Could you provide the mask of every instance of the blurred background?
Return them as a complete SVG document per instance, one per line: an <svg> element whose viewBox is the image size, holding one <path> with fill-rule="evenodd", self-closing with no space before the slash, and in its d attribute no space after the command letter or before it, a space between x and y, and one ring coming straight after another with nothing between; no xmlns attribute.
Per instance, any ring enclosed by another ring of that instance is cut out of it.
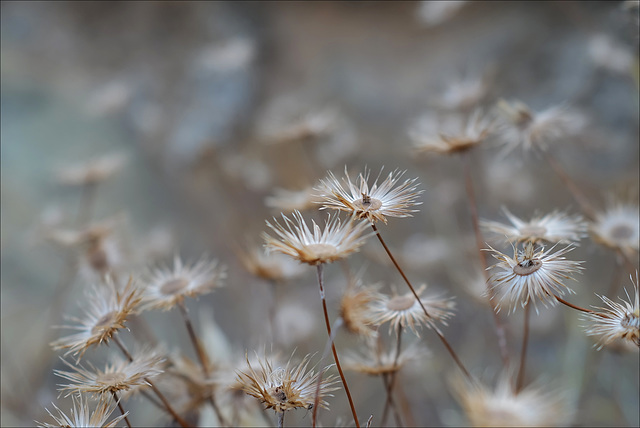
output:
<svg viewBox="0 0 640 428"><path fill-rule="evenodd" d="M187 304L201 326L210 325L212 346L229 355L272 345L286 355L322 351L326 339L313 268L304 266L301 277L284 285L276 298L266 282L246 272L236 254L236 247L260 246L266 220L305 198L303 192L332 170L338 176L347 165L352 176L367 166L376 171L407 170L406 178L419 177L422 206L412 219L393 219L380 230L413 279L457 300L457 313L444 332L474 375L491 377L501 369L489 310L476 297L479 266L459 157L421 157L413 153L407 130L420 118L480 108L490 112L500 99L521 101L535 111L564 104L585 118L581 132L551 147L554 155L597 208L603 209L609 194L638 195L638 2L35 2L5 1L1 2L1 216L2 426L29 426L46 419L52 400L68 411L70 401L59 399L53 370L62 364L47 344L59 337L63 314L79 314L79 296L94 278L81 253L62 239L51 239L51 230L78 230L79 223L106 222L112 227L110 263L133 275L178 253L190 261L206 253L228 266L227 287ZM597 355L577 313L560 306L534 315L528 375L546 385L568 389L576 426L638 426L638 353L603 351ZM495 144L471 152L480 218L502 221L501 205L523 218L559 209L579 214L579 206L542 158L518 149L503 157ZM447 385L455 367L434 335L426 331L420 341L430 348L429 356L402 371L400 380L416 425L457 426L467 423ZM630 290L629 272L619 269L613 253L587 239L569 258L586 261L571 300L586 307L600 303L593 293L605 294L613 277ZM364 270L365 281L404 286L376 243L372 241L348 262L351 272ZM385 396L381 380L350 371L348 376L361 418L378 412ZM176 312L144 314L156 333L170 348L192 352ZM87 163L103 173L88 207L72 172ZM330 309L334 317L345 282L344 265L325 269ZM351 421L341 390L321 417L325 425ZM270 340L264 325L273 299L278 298L278 321L288 334ZM141 399L130 406L133 425L161 423ZM521 335L521 314L506 316L513 353ZM351 347L352 340L345 332L337 336L338 353ZM291 419L310 426L310 415L300 410ZM324 215L311 208L307 218L322 219ZM98 350L85 358L101 361ZM64 300L53 305L62 288Z"/></svg>

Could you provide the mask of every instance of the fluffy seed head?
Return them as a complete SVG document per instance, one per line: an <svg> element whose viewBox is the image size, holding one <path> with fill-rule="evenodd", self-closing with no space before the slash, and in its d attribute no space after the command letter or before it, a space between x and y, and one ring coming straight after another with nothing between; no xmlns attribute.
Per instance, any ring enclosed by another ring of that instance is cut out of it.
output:
<svg viewBox="0 0 640 428"><path fill-rule="evenodd" d="M595 221L590 226L590 230L595 241L608 247L621 250L630 256L637 255L640 244L640 211L637 203L619 203L611 203L609 207L603 212L597 214Z"/></svg>
<svg viewBox="0 0 640 428"><path fill-rule="evenodd" d="M379 298L372 303L372 310L375 324L380 325L390 321L390 332L396 331L399 328L408 328L419 336L419 328L423 326L436 329L438 332L437 321L447 326L447 320L453 316L453 310L456 304L450 298L446 299L434 297L421 297L421 301L429 315L427 316L415 297L411 291L403 295L399 295L395 294L391 296L379 294ZM423 285L415 292L420 296L427 286Z"/></svg>
<svg viewBox="0 0 640 428"><path fill-rule="evenodd" d="M378 177L370 187L368 183L370 171L365 169L353 183L345 166L345 177L340 182L331 171L327 179L321 179L319 187L315 188L323 205L321 209L334 209L347 212L361 219L366 219L373 223L377 221L387 222L387 217L409 217L418 210L409 209L422 203L414 201L422 191L416 191L415 179L410 179L398 184L404 172L395 171L390 173L385 180L378 185Z"/></svg>
<svg viewBox="0 0 640 428"><path fill-rule="evenodd" d="M219 265L217 261L208 259L204 257L192 265L185 265L177 254L174 258L173 269L166 267L152 269L146 275L144 288L143 309L157 309L168 310L180 303L187 297L198 297L224 285L224 280L226 276L225 268Z"/></svg>
<svg viewBox="0 0 640 428"><path fill-rule="evenodd" d="M337 377L333 375L325 375L331 366L327 366L320 373L314 373L313 369L307 370L311 355L306 355L299 364L293 365L290 358L285 367L274 367L270 359L258 359L259 368L252 366L247 359L248 371L237 372L239 383L244 392L256 398L265 405L265 409L272 409L277 412L285 412L292 409L303 408L308 410L313 408L318 377L322 374L319 393L320 397L319 403L321 407L328 408L328 404L322 397L333 396L329 392L336 390Z"/></svg>
<svg viewBox="0 0 640 428"><path fill-rule="evenodd" d="M481 226L487 231L504 238L509 242L518 242L531 241L535 243L541 241L556 243L572 244L576 245L579 240L586 236L587 225L579 215L573 217L559 211L555 211L543 216L535 216L528 221L525 221L517 217L503 207L503 211L512 225L508 225L491 221L481 221Z"/></svg>
<svg viewBox="0 0 640 428"><path fill-rule="evenodd" d="M162 364L165 360L161 355L148 349L137 351L133 356L133 361L119 359L107 364L103 371L92 366L90 371L79 364L72 364L63 359L63 363L70 367L72 371L53 370L56 375L73 382L60 387L61 394L66 392L66 396L76 393L89 393L99 395L116 393L135 389L148 385L146 379L163 373Z"/></svg>
<svg viewBox="0 0 640 428"><path fill-rule="evenodd" d="M573 261L567 260L562 256L576 247L568 246L553 253L551 252L555 246L546 251L541 247L536 251L533 243L527 242L523 251L518 252L514 246L514 259L490 247L493 252L493 256L500 262L488 268L496 271L488 278L492 288L496 293L494 297L499 297L496 307L499 311L503 304L507 304L511 313L519 304L523 307L531 302L537 311L536 300L541 301L545 306L548 304L553 305L557 303L555 294L564 295L565 291L574 292L561 281L571 278L571 274L575 273L582 269L580 261Z"/></svg>
<svg viewBox="0 0 640 428"><path fill-rule="evenodd" d="M272 251L277 251L290 256L303 263L314 265L333 262L344 258L354 252L358 251L360 247L372 233L363 234L368 225L367 221L349 221L342 224L337 214L333 216L329 215L323 230L312 220L312 232L299 211L294 211L293 216L293 221L283 214L284 224L280 224L274 217L274 223L266 222L267 226L276 233L277 238L264 233L263 236L267 250Z"/></svg>
<svg viewBox="0 0 640 428"><path fill-rule="evenodd" d="M83 394L72 396L73 407L68 416L54 404L52 405L58 413L57 417L47 409L47 413L55 420L55 424L36 422L38 426L44 428L78 428L89 427L112 428L122 421L129 412L109 420L110 417L116 407L111 397L101 397L93 412L91 412L89 404Z"/></svg>
<svg viewBox="0 0 640 428"><path fill-rule="evenodd" d="M106 283L97 285L92 288L88 297L88 301L85 307L85 312L83 318L69 317L69 321L75 321L75 325L66 325L62 327L79 331L51 343L55 350L67 349L66 355L72 354L82 356L88 348L108 341L116 331L125 327L125 322L129 315L135 312L141 300L141 290L134 282L131 277L125 287L118 286L111 277L108 277Z"/></svg>
<svg viewBox="0 0 640 428"><path fill-rule="evenodd" d="M621 303L612 300L605 296L598 296L607 306L598 308L596 313L589 313L585 315L586 319L591 322L591 326L586 329L587 335L598 336L598 350L604 346L620 339L628 341L640 347L640 300L638 274L636 271L636 280L633 284L633 297L625 290L627 301L620 299Z"/></svg>

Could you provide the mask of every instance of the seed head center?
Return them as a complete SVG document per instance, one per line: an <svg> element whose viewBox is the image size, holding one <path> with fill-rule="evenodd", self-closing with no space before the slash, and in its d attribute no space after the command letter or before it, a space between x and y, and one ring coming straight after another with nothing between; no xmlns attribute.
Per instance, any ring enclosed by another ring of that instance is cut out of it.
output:
<svg viewBox="0 0 640 428"><path fill-rule="evenodd" d="M180 293L184 288L186 288L189 282L183 278L175 278L165 282L160 288L160 292L165 295L172 295Z"/></svg>
<svg viewBox="0 0 640 428"><path fill-rule="evenodd" d="M409 309L415 304L416 300L414 296L395 296L386 304L387 308L392 311L404 311Z"/></svg>
<svg viewBox="0 0 640 428"><path fill-rule="evenodd" d="M521 235L537 237L541 237L545 235L547 232L547 228L543 226L529 225L520 228L519 231Z"/></svg>
<svg viewBox="0 0 640 428"><path fill-rule="evenodd" d="M327 244L317 243L319 244L312 244L306 247L306 252L312 254L314 258L319 259L330 259L338 253L338 249L333 245Z"/></svg>
<svg viewBox="0 0 640 428"><path fill-rule="evenodd" d="M533 273L542 267L542 261L538 259L526 259L513 267L513 271L516 275L525 276L529 275Z"/></svg>
<svg viewBox="0 0 640 428"><path fill-rule="evenodd" d="M110 311L102 316L95 324L91 329L91 333L94 334L110 326L114 323L116 315L116 311Z"/></svg>
<svg viewBox="0 0 640 428"><path fill-rule="evenodd" d="M624 328L629 328L640 329L640 317L639 317L634 314L628 313L621 321L621 326Z"/></svg>
<svg viewBox="0 0 640 428"><path fill-rule="evenodd" d="M633 235L633 229L629 225L625 224L620 224L613 227L610 231L610 236L615 240L625 240L630 239Z"/></svg>
<svg viewBox="0 0 640 428"><path fill-rule="evenodd" d="M120 372L114 372L112 373L103 373L98 375L97 379L97 383L108 385L116 385L126 382L127 377L124 373Z"/></svg>
<svg viewBox="0 0 640 428"><path fill-rule="evenodd" d="M361 199L359 199L353 202L353 205L357 208L364 211L374 211L379 209L382 207L382 203L379 199L373 198L367 194L363 194Z"/></svg>

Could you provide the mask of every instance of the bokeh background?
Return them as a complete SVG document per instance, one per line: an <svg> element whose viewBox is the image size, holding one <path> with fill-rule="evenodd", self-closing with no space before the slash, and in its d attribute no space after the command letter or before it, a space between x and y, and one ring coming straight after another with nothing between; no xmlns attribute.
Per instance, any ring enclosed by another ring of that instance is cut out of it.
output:
<svg viewBox="0 0 640 428"><path fill-rule="evenodd" d="M607 195L638 192L638 8L631 2L1 2L1 136L2 426L25 426L47 419L46 412L57 397L55 369L62 365L48 344L62 333L50 327L61 323L63 314L77 314L81 294L92 278L81 271L66 275L68 261L81 256L46 239L46 229L71 228L81 195L77 188L62 185L55 177L72 165L115 154L125 160L122 170L98 186L91 220L115 219L114 244L123 270L134 274L177 253L191 261L206 253L228 266L227 286L188 305L201 324L215 325L213 337L220 353L258 349L266 345L290 353L322 352L325 338L313 267L305 270L302 278L284 286L277 300L283 336L272 340L264 326L273 297L269 286L244 270L234 251L235 245L260 244L265 220L281 212L268 204L278 189L303 190L331 171L340 175L347 165L352 174L364 167L407 170L407 178L419 177L422 206L412 219L392 219L382 232L413 278L457 300L457 314L444 332L474 374L490 377L501 370L489 311L469 291L480 277L460 158L414 156L407 131L420 116L467 108L465 98L489 112L500 99L522 101L536 111L564 103L587 118L583 132L552 147L552 152L597 208L604 208ZM577 426L638 426L638 354L602 350L598 357L577 313L558 306L534 316L528 374L543 384L568 390ZM502 221L501 205L523 218L557 209L578 213L580 209L541 157L517 150L505 157L489 144L473 152L473 170L481 218ZM435 336L426 331L420 341L430 347L430 355L401 373L400 381L417 425L458 426L466 421L447 384L455 368ZM619 268L612 253L586 239L570 258L586 261L573 301L584 306L599 303L593 293L605 293ZM372 240L360 254L348 260L351 271L363 270L366 281L404 286ZM361 417L378 413L384 397L381 380L352 372L348 375ZM176 312L146 315L155 332L171 348L192 352ZM345 279L339 265L326 268L328 297L334 317ZM327 425L351 420L346 401L339 390L322 422ZM131 404L132 422L140 426L161 423L141 399ZM507 317L512 351L518 348L521 319L518 313ZM59 282L71 282L62 304L51 314ZM352 347L353 339L342 333L337 336L338 352ZM310 425L310 415L297 411L295 422ZM618 281L630 289L627 271L622 271ZM103 356L97 351L87 355L97 361ZM309 218L321 219L323 215L311 210Z"/></svg>

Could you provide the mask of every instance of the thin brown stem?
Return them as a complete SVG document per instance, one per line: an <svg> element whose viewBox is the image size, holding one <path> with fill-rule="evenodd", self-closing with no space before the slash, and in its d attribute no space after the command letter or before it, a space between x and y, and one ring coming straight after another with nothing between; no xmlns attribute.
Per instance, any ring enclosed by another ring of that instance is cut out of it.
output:
<svg viewBox="0 0 640 428"><path fill-rule="evenodd" d="M526 357L529 338L530 308L531 304L528 301L525 307L524 316L523 333L523 337L520 356L520 364L516 382L516 388L515 390L517 394L521 391L523 386L526 368Z"/></svg>
<svg viewBox="0 0 640 428"><path fill-rule="evenodd" d="M334 343L331 340L331 347L334 359L335 362L347 396L355 424L357 428L361 428L359 422L354 403L343 372ZM317 264L317 273L320 295L321 298L326 328L330 339L332 336L331 329L325 297L325 292L323 282L323 264ZM313 424L315 428L317 407L315 405L313 416Z"/></svg>
<svg viewBox="0 0 640 428"><path fill-rule="evenodd" d="M190 339L193 345L202 368L204 376L208 379L210 375L209 366L209 360L207 355L196 335L195 330L189 316L185 305L182 300L178 305L187 329ZM209 400L219 421L223 426L227 426L226 420L224 419L215 399L214 392L213 390L209 396Z"/></svg>
<svg viewBox="0 0 640 428"><path fill-rule="evenodd" d="M489 275L487 269L487 263L483 249L484 243L480 229L477 205L470 165L471 161L468 151L464 156L463 162L464 166L465 185L467 194L474 233L482 271L485 278L485 282L487 290L487 299L491 308L494 321L494 325L501 357L505 367L509 365L509 355L506 334L506 330L499 317L494 301L494 292L489 281Z"/></svg>
<svg viewBox="0 0 640 428"><path fill-rule="evenodd" d="M158 397L167 411L181 427L187 428L191 425L177 414L177 413L172 407L166 398L148 377L143 379L147 382L151 388ZM114 335L112 339L123 353L130 362L134 361L132 356L122 342Z"/></svg>
<svg viewBox="0 0 640 428"><path fill-rule="evenodd" d="M396 378L397 377L399 356L400 356L401 348L402 329L399 323L396 330L396 346L393 365L394 371L390 374L390 378L388 384L384 386L386 386L386 392L387 396L381 420L381 425L384 426L388 415L389 408L393 406L395 411L394 402L392 396ZM396 422L398 426L402 426L401 421L396 417Z"/></svg>
<svg viewBox="0 0 640 428"><path fill-rule="evenodd" d="M417 293L409 280L397 262L383 239L376 226L375 223L371 223L372 227L390 259L410 289L419 304L427 317L431 320L431 318ZM457 365L467 378L470 380L472 379L469 373L458 357L449 343L435 326L434 326L433 330L444 345Z"/></svg>
<svg viewBox="0 0 640 428"><path fill-rule="evenodd" d="M554 298L559 302L573 309L586 313L594 314L598 314L597 312L589 309L583 308L579 306L573 304L563 299L556 295L554 295Z"/></svg>
<svg viewBox="0 0 640 428"><path fill-rule="evenodd" d="M281 412L277 412L278 418L278 428L283 428L284 426L284 422L285 412L283 411L279 411Z"/></svg>
<svg viewBox="0 0 640 428"><path fill-rule="evenodd" d="M114 401L118 407L121 413L124 417L124 419L128 427L131 428L131 424L123 407L119 399L116 391L112 391L112 394Z"/></svg>

